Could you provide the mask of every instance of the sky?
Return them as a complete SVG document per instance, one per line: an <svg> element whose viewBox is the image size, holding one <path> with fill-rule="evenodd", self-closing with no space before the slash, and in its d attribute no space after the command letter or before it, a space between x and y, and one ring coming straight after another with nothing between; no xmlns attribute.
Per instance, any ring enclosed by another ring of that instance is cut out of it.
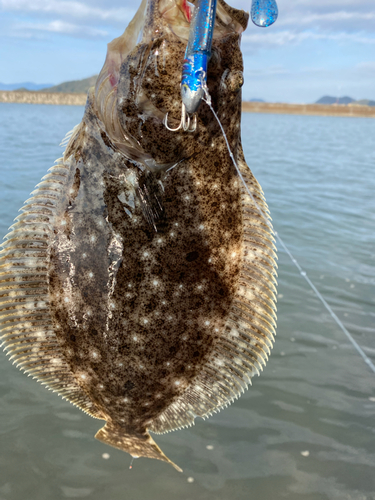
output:
<svg viewBox="0 0 375 500"><path fill-rule="evenodd" d="M347 95L355 99L375 99L375 0L278 0L279 17L276 23L268 28L258 28L250 22L242 38L242 48L245 64L243 95L244 99L261 98L269 102L311 103L324 95L341 96ZM138 7L140 0L0 0L0 82L5 83L29 82L58 84L64 81L86 78L99 72L104 62L107 43L122 33ZM250 11L251 0L231 0L230 5Z"/></svg>

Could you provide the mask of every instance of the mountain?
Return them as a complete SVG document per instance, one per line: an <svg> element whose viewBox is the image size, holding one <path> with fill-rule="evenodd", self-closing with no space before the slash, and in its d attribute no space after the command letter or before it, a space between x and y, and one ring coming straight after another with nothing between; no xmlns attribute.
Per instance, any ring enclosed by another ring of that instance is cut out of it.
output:
<svg viewBox="0 0 375 500"><path fill-rule="evenodd" d="M373 106L375 106L375 101L367 99L364 99L356 101L352 104L362 105Z"/></svg>
<svg viewBox="0 0 375 500"><path fill-rule="evenodd" d="M324 96L318 100L315 104L349 104L353 102L355 100L350 97L346 96L338 98L336 97L328 96Z"/></svg>
<svg viewBox="0 0 375 500"><path fill-rule="evenodd" d="M262 99L258 98L253 98L248 101L249 102L266 102Z"/></svg>
<svg viewBox="0 0 375 500"><path fill-rule="evenodd" d="M18 90L20 89L25 90L36 91L50 87L51 87L52 84L36 84L32 82L21 82L23 83L8 84L0 83L0 90L5 90L9 91L14 90Z"/></svg>
<svg viewBox="0 0 375 500"><path fill-rule="evenodd" d="M48 92L71 93L87 93L88 89L94 85L95 85L98 75L95 75L88 78L80 80L64 82L58 85L50 87L43 90Z"/></svg>

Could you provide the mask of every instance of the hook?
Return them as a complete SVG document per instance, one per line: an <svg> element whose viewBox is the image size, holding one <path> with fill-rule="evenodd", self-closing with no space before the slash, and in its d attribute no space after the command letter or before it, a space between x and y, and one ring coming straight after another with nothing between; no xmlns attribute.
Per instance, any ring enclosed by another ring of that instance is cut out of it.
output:
<svg viewBox="0 0 375 500"><path fill-rule="evenodd" d="M182 129L186 132L195 132L197 128L197 117L194 113L193 118L192 127L190 128L191 123L191 119L189 115L186 111L186 108L183 102L182 105L181 120L179 126L175 128L170 128L168 125L168 113L166 114L164 118L163 123L168 130L174 132L179 130Z"/></svg>

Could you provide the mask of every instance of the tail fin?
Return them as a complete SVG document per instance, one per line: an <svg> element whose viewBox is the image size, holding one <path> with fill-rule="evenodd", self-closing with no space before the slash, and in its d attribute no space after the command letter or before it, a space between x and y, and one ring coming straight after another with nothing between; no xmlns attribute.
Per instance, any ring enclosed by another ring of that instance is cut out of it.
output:
<svg viewBox="0 0 375 500"><path fill-rule="evenodd" d="M177 471L182 472L180 468L165 456L164 454L151 437L148 432L141 434L128 434L120 427L111 422L107 422L105 426L96 433L95 438L104 443L126 452L135 457L143 457L152 458L164 461L172 465Z"/></svg>

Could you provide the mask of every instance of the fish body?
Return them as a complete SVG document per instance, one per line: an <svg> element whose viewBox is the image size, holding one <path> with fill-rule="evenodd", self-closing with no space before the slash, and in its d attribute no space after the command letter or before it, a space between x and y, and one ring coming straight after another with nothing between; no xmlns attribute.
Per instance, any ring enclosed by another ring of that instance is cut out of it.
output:
<svg viewBox="0 0 375 500"><path fill-rule="evenodd" d="M175 0L145 0L123 36L109 44L107 58L96 86L89 94L83 120L71 133L63 158L57 161L27 201L0 252L0 332L5 349L18 366L92 416L107 421L95 437L134 456L156 458L170 463L148 432L163 433L193 424L197 416L205 417L229 404L245 390L254 374L260 373L272 348L275 331L276 256L271 225L264 220L236 174L220 130L207 105L200 107L196 132L169 132L162 123L167 111L177 122L180 109L180 75L189 29L183 6ZM245 162L240 141L242 58L239 46L240 37L247 24L247 14L231 8L219 0L207 84L216 110L247 186L264 213L269 217L263 192Z"/></svg>

